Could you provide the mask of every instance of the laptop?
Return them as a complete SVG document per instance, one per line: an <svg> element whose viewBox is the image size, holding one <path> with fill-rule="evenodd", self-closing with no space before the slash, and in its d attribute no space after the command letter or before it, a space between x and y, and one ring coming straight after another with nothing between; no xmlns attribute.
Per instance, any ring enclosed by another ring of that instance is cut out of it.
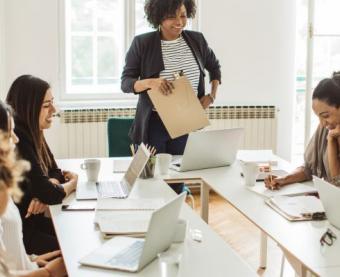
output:
<svg viewBox="0 0 340 277"><path fill-rule="evenodd" d="M183 155L181 159L173 161L171 165L171 168L177 171L186 171L226 166L232 164L236 158L236 154L241 142L241 138L244 132L244 128L234 128L232 129L211 130L195 132L189 134Z"/></svg>
<svg viewBox="0 0 340 277"><path fill-rule="evenodd" d="M157 254L167 250L171 245L173 241L180 211L186 195L186 193L184 192L166 204L161 208L153 212L150 221L145 239L120 236L121 237L116 237L108 241L88 255L81 259L79 263L83 265L109 269L115 269L132 272L137 272L156 258Z"/></svg>
<svg viewBox="0 0 340 277"><path fill-rule="evenodd" d="M76 195L76 200L90 200L100 198L106 198L110 197L115 198L127 198L136 180L139 176L144 168L150 156L150 152L143 143L138 147L138 150L131 161L129 166L126 172L123 177L120 181L111 181L89 182L79 182L77 186Z"/></svg>
<svg viewBox="0 0 340 277"><path fill-rule="evenodd" d="M340 188L321 179L315 176L313 176L313 180L314 184L318 191L320 199L322 203L326 213L327 218L331 224L335 226L336 228L340 229L340 213L339 209L340 195Z"/></svg>

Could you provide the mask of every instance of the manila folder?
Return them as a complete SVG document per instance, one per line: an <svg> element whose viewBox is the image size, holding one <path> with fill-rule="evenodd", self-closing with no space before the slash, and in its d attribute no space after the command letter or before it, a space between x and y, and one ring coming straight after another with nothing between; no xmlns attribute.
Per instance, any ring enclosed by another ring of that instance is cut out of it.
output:
<svg viewBox="0 0 340 277"><path fill-rule="evenodd" d="M169 134L172 139L184 135L202 128L210 124L208 118L189 81L184 75L173 81L174 88L171 94L167 95L162 94L159 90L149 90L148 94Z"/></svg>

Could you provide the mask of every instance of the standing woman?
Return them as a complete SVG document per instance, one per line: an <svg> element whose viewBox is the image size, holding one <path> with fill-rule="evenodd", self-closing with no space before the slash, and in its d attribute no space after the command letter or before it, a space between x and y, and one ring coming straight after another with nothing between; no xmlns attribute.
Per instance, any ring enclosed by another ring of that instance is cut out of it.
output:
<svg viewBox="0 0 340 277"><path fill-rule="evenodd" d="M148 89L155 89L166 95L172 92L172 86L173 74L182 70L189 80L203 107L208 108L215 100L218 86L221 81L220 65L213 52L209 47L202 33L184 30L187 23L187 19L195 17L196 7L194 0L146 0L144 9L148 21L157 31L136 36L126 56L126 62L121 79L121 87L124 93L134 93L139 95L135 119L129 134L134 144L146 143L155 147L158 153L169 153L175 155L183 154L187 138L187 134L172 140L165 128L147 93ZM211 86L210 93L206 95L204 82L205 68L209 73Z"/></svg>
<svg viewBox="0 0 340 277"><path fill-rule="evenodd" d="M23 237L27 253L41 254L59 249L58 241L56 237L51 219L46 217L42 214L31 214L32 209L31 201L37 199L41 202L48 205L58 204L62 202L63 198L75 190L77 183L77 175L73 173L65 171L62 172L58 167L44 137L44 129L50 128L55 110L51 88L47 82L31 75L24 75L17 78L11 86L7 96L7 102L12 108L14 112L15 132L19 139L17 146L20 157L30 162L31 168L26 177L25 181L20 184L24 194L22 201L18 206L23 222Z"/></svg>

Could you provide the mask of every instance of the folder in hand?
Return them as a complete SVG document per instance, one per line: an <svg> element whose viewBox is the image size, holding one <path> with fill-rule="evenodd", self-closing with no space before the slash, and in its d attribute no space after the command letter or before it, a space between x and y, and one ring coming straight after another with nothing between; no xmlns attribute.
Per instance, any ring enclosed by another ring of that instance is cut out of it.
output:
<svg viewBox="0 0 340 277"><path fill-rule="evenodd" d="M181 76L173 81L174 88L171 94L165 95L157 90L149 90L148 94L161 119L167 130L171 138L173 139L205 127L210 124L208 118L189 81L185 76Z"/></svg>

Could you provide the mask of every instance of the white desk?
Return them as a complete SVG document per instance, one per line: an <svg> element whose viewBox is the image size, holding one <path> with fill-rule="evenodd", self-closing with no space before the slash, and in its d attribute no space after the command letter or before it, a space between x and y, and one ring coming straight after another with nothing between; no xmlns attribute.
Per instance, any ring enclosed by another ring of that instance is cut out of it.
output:
<svg viewBox="0 0 340 277"><path fill-rule="evenodd" d="M93 222L94 212L83 211L71 212L61 212L61 205L50 206L52 218L64 258L67 270L70 277L116 276L160 276L157 259L137 274L126 273L118 271L98 269L78 265L78 260L102 244L103 240L98 230L95 230ZM183 254L180 271L182 276L212 276L216 277L223 276L256 276L255 272L243 261L236 254L218 235L213 232L195 212L185 205L181 212L181 218L188 219L190 228L197 228L203 231L203 243L198 243L188 238L185 243L174 245L170 251L179 252ZM150 180L138 180L132 192L131 197L163 197L170 200L175 194L161 179L152 179ZM113 174L112 159L102 159L102 164L100 174L101 179L121 178L121 174ZM82 160L59 160L59 167L79 173L79 180L85 180L84 172L81 172L79 166ZM73 201L74 197L73 193L65 202Z"/></svg>
<svg viewBox="0 0 340 277"><path fill-rule="evenodd" d="M279 244L283 248L301 263L303 270L307 270L314 274L324 276L340 276L340 260L339 256L340 252L340 231L331 226L331 229L337 234L338 238L331 247L327 246L321 247L319 240L329 225L327 221L320 221L290 222L281 216L264 203L263 198L257 194L248 190L243 184L242 178L240 175L240 167L236 161L232 166L219 168L180 173L172 171L167 178L174 179L196 178L203 180L203 209L202 214L207 222L209 194L206 192L211 188L230 203L261 230ZM279 166L284 169L290 169L289 164L280 159Z"/></svg>

